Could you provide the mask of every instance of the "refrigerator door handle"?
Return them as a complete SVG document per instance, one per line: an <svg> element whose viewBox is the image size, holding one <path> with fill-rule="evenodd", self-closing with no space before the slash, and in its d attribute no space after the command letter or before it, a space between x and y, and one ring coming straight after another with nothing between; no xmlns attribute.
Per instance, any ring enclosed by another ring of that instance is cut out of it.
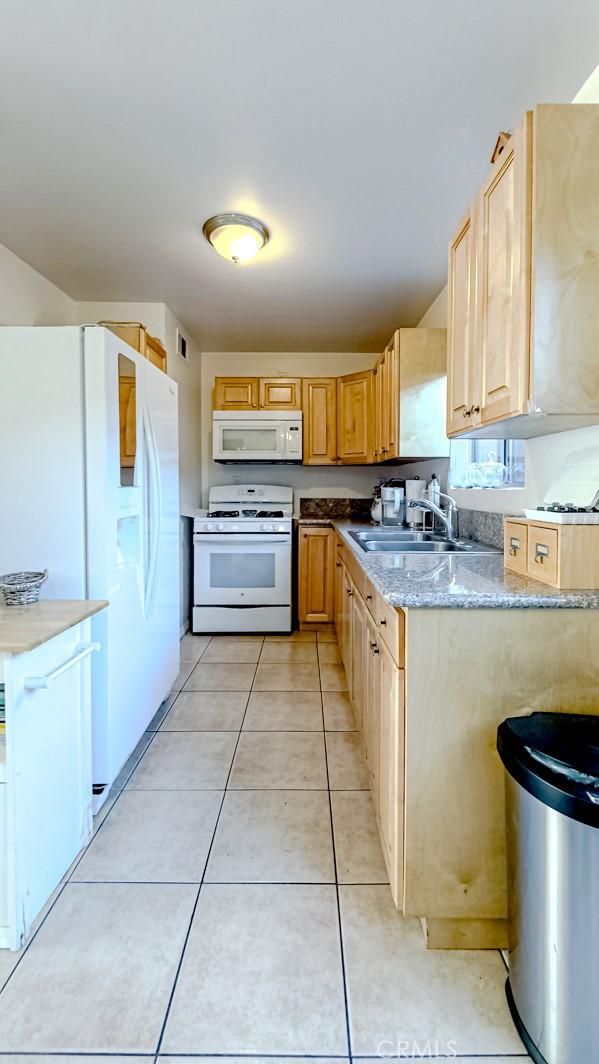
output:
<svg viewBox="0 0 599 1064"><path fill-rule="evenodd" d="M159 551L161 537L162 511L160 468L150 409L144 404L143 418L144 434L144 446L146 466L145 517L146 527L145 532L147 556L147 565L144 592L144 613L147 618L153 610L158 571Z"/></svg>

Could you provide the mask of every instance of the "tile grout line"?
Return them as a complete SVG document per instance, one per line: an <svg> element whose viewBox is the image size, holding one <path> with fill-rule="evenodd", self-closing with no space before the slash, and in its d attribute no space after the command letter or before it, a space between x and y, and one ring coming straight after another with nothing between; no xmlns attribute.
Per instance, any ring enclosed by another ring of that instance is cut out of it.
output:
<svg viewBox="0 0 599 1064"><path fill-rule="evenodd" d="M246 703L243 716L224 787L222 797L205 861L201 880L197 890L180 956L168 1001L156 1048L156 1058L159 1056L184 959L205 879L206 873L227 793L228 785L241 736L252 688L247 694ZM252 687L258 666L256 662L252 683Z"/></svg>
<svg viewBox="0 0 599 1064"><path fill-rule="evenodd" d="M338 923L340 953L346 1028L347 1049L350 1062L352 1057L352 1046L346 970L340 902L337 859L329 772L324 713L324 704L322 696L322 683L321 685L321 701L323 732L323 740L329 804L329 809L333 856L335 883L335 889ZM319 664L319 676L320 674L320 659L318 654Z"/></svg>

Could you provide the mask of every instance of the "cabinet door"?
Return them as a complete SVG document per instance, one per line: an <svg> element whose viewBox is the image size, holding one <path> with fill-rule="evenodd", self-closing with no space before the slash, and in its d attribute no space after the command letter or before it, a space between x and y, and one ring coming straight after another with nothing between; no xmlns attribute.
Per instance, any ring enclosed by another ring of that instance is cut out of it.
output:
<svg viewBox="0 0 599 1064"><path fill-rule="evenodd" d="M351 691L352 675L352 662L351 658L352 648L351 634L352 630L352 622L351 599L354 594L353 584L346 567L342 565L341 617L341 637L339 647L348 683L348 690Z"/></svg>
<svg viewBox="0 0 599 1064"><path fill-rule="evenodd" d="M153 337L146 333L145 340L145 346L144 355L151 363L162 371L166 373L167 369L167 353L161 342L157 338Z"/></svg>
<svg viewBox="0 0 599 1064"><path fill-rule="evenodd" d="M372 618L367 614L366 689L366 716L364 725L366 754L366 759L373 802L377 819L380 815L380 797L379 793L380 781L380 659L377 628Z"/></svg>
<svg viewBox="0 0 599 1064"><path fill-rule="evenodd" d="M352 661L351 678L351 697L363 744L365 735L366 679L367 623L367 610L359 593L355 592L351 598L351 657Z"/></svg>
<svg viewBox="0 0 599 1064"><path fill-rule="evenodd" d="M343 657L341 646L342 642L343 591L344 584L343 577L343 571L344 567L338 550L335 554L334 600L334 618L336 633L341 655Z"/></svg>
<svg viewBox="0 0 599 1064"><path fill-rule="evenodd" d="M401 907L403 890L403 826L404 804L404 695L403 672L398 669L384 643L380 639L378 643L380 668L380 751L379 790L379 825L382 845L389 875L392 894L397 907Z"/></svg>
<svg viewBox="0 0 599 1064"><path fill-rule="evenodd" d="M532 180L530 119L529 114L515 132L499 157L479 197L476 222L476 354L480 379L474 411L473 424L483 424L524 412L529 389L530 353L530 207Z"/></svg>
<svg viewBox="0 0 599 1064"><path fill-rule="evenodd" d="M259 403L261 409L286 410L300 410L302 405L302 385L301 378L284 378L259 378Z"/></svg>
<svg viewBox="0 0 599 1064"><path fill-rule="evenodd" d="M134 376L119 375L119 412L120 434L120 468L135 468L137 430L136 423L136 382Z"/></svg>
<svg viewBox="0 0 599 1064"><path fill-rule="evenodd" d="M299 544L299 568L298 591L299 605L298 609L300 622L332 622L334 612L334 577L335 533L334 529L325 527L302 527L300 531Z"/></svg>
<svg viewBox="0 0 599 1064"><path fill-rule="evenodd" d="M214 410L250 410L258 408L259 394L259 379L254 377L216 377L214 389Z"/></svg>
<svg viewBox="0 0 599 1064"><path fill-rule="evenodd" d="M474 238L473 213L469 212L449 245L448 266L448 335L447 368L448 372L447 389L447 434L451 436L472 427L474 400L474 378L472 333L475 297Z"/></svg>
<svg viewBox="0 0 599 1064"><path fill-rule="evenodd" d="M303 430L303 464L312 465L334 465L337 461L337 378L304 378L302 388Z"/></svg>
<svg viewBox="0 0 599 1064"><path fill-rule="evenodd" d="M382 460L382 372L382 359L377 362L373 370L372 389L373 423L373 461L378 462Z"/></svg>
<svg viewBox="0 0 599 1064"><path fill-rule="evenodd" d="M338 455L342 464L368 464L372 462L372 384L373 374L371 369L346 376L338 379L337 401Z"/></svg>
<svg viewBox="0 0 599 1064"><path fill-rule="evenodd" d="M388 460L399 457L399 394L400 382L399 378L400 368L400 333L397 329L384 352L383 397L382 410L384 429L384 459Z"/></svg>

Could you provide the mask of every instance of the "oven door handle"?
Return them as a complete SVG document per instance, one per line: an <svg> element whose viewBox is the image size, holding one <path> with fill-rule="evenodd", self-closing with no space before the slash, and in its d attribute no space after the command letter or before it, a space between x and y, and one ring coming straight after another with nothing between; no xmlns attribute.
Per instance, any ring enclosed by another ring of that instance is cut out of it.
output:
<svg viewBox="0 0 599 1064"><path fill-rule="evenodd" d="M291 540L290 534L267 534L259 533L253 534L249 533L241 534L213 534L195 533L193 539L194 544L199 545L204 543L209 544L217 544L224 545L228 544L243 545L287 543Z"/></svg>

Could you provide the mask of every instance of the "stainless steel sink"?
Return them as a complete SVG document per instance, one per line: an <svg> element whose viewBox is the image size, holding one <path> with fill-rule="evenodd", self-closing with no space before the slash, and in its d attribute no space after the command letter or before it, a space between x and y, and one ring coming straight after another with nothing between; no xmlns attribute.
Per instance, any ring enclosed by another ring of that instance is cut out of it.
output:
<svg viewBox="0 0 599 1064"><path fill-rule="evenodd" d="M499 553L497 549L473 541L463 540L451 542L444 537L433 533L414 532L408 530L387 528L389 529L368 529L351 531L350 535L365 552L432 554L454 553L475 554L488 554Z"/></svg>

